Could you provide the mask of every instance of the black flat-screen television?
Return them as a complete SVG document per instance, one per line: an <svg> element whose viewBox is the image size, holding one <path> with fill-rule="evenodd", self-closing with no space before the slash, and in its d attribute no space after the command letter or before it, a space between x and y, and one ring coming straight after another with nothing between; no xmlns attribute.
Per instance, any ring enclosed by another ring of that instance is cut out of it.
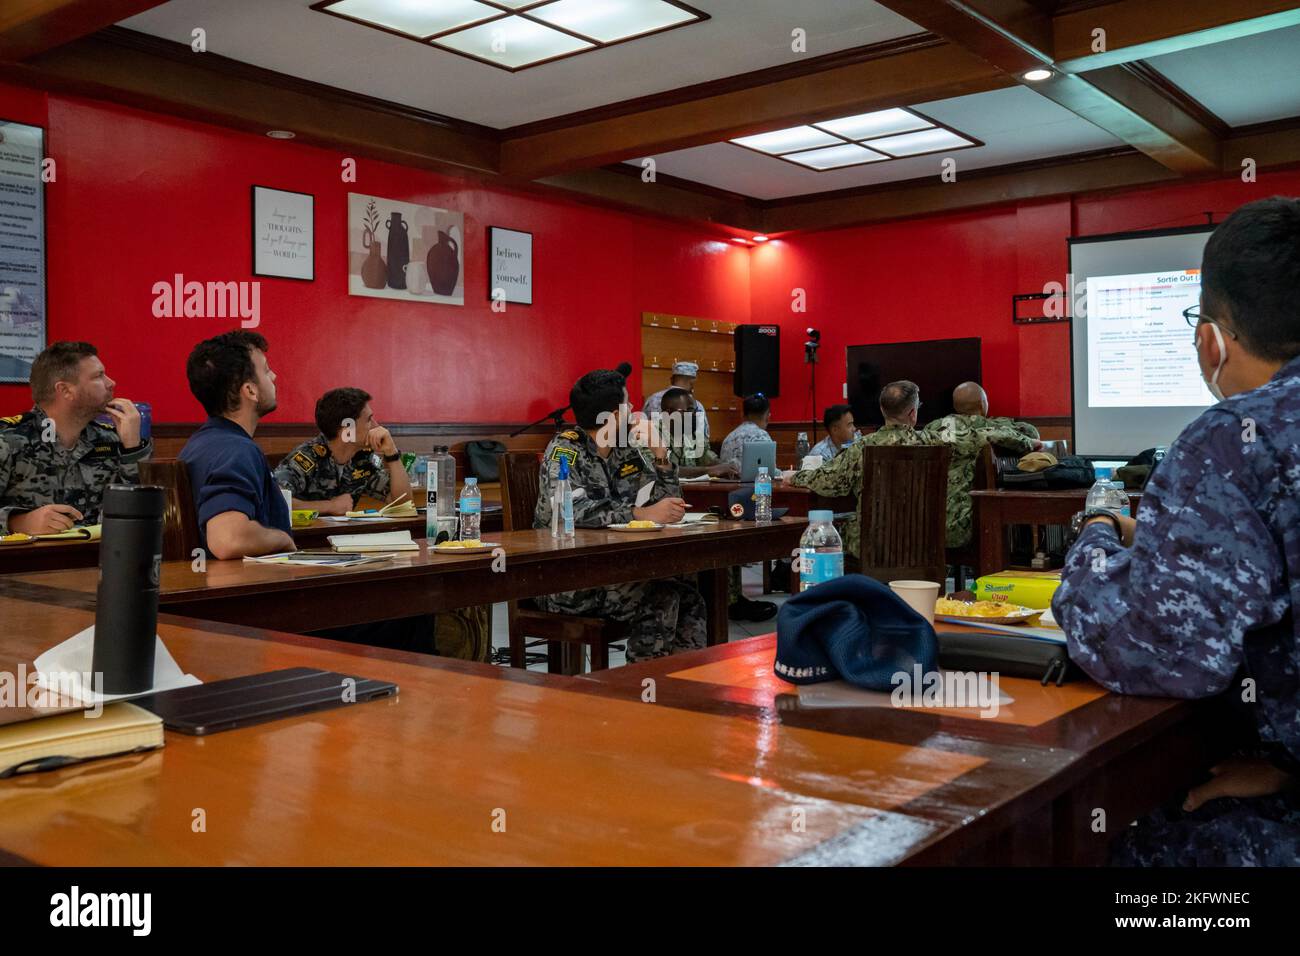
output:
<svg viewBox="0 0 1300 956"><path fill-rule="evenodd" d="M848 346L847 351L848 402L853 409L855 422L860 426L880 426L883 422L878 402L881 389L888 383L903 379L913 381L919 388L922 405L917 418L920 425L952 413L952 390L965 381L981 382L981 365L980 338L973 337L870 345Z"/></svg>

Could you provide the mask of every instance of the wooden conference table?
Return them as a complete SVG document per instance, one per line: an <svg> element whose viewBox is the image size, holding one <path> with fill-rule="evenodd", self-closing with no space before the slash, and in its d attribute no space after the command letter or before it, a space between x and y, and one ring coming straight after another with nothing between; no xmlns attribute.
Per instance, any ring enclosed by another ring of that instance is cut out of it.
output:
<svg viewBox="0 0 1300 956"><path fill-rule="evenodd" d="M809 511L820 508L841 512L856 510L856 499L852 496L825 498L805 488L796 487L784 482L773 482L773 508L788 508L787 515L794 517L806 517ZM721 514L726 511L731 493L742 488L752 488L752 483L743 484L737 481L711 480L707 482L697 481L682 482L682 494L691 511L706 511L716 507Z"/></svg>
<svg viewBox="0 0 1300 956"><path fill-rule="evenodd" d="M994 574L1009 567L1009 551L1006 529L1013 525L1069 525L1072 516L1083 508L1089 489L1049 490L972 490L978 532L979 560L978 575ZM1129 491L1130 513L1136 515L1142 493Z"/></svg>
<svg viewBox="0 0 1300 956"><path fill-rule="evenodd" d="M0 545L0 575L36 571L76 568L97 567L99 560L99 542L58 540L14 545ZM318 517L308 526L292 528L291 533L299 548L328 547L327 539L329 535L383 532L409 530L414 538L423 538L426 531L426 517L422 514L412 518L370 519L362 521L337 521ZM494 510L485 511L482 517L482 530L487 533L501 531L503 515L497 502Z"/></svg>
<svg viewBox="0 0 1300 956"><path fill-rule="evenodd" d="M678 865L816 863L1082 862L1101 858L1108 837L1092 831L1096 808L1106 809L1109 834L1189 780L1194 768L1213 758L1203 711L1188 702L1115 697L1087 683L1045 688L1030 680L1003 683L1016 702L992 720L930 710L800 710L771 674L772 638L759 638L581 678L533 673L163 615L158 631L183 670L207 681L305 665L399 684L399 695L199 738L167 732L164 749L0 781L0 861L49 865ZM0 669L8 671L93 622L93 613L78 607L0 596ZM195 807L204 809L206 831L193 832Z"/></svg>
<svg viewBox="0 0 1300 956"><path fill-rule="evenodd" d="M727 609L728 570L732 566L790 554L807 524L806 519L786 517L765 525L736 521L636 534L579 528L572 543L557 542L546 529L492 534L489 543L500 544L505 555L432 553L421 538L419 551L400 554L383 563L348 570L211 560L198 572L189 561L167 561L162 564L160 610L207 620L301 632L370 622L598 586L696 573L709 606L709 642L725 641L728 632ZM90 607L99 581L97 567L0 576L0 594Z"/></svg>

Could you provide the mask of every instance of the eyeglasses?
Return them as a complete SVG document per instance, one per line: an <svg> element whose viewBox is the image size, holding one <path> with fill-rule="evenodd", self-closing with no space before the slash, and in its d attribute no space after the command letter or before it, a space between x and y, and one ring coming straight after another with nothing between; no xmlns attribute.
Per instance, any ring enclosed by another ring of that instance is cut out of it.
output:
<svg viewBox="0 0 1300 956"><path fill-rule="evenodd" d="M1182 314L1188 325L1194 329L1198 327L1202 322L1207 322L1215 325L1233 339L1239 338L1235 332L1212 317L1202 314L1199 306L1193 306L1183 310Z"/></svg>

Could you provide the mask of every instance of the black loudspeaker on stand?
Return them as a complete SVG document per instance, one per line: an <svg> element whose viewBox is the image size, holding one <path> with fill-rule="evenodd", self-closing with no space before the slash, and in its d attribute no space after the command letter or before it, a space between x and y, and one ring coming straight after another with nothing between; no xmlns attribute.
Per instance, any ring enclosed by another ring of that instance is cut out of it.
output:
<svg viewBox="0 0 1300 956"><path fill-rule="evenodd" d="M778 326L768 325L742 324L736 327L734 338L735 360L734 391L737 396L747 396L760 392L769 399L779 396L779 355L780 331Z"/></svg>

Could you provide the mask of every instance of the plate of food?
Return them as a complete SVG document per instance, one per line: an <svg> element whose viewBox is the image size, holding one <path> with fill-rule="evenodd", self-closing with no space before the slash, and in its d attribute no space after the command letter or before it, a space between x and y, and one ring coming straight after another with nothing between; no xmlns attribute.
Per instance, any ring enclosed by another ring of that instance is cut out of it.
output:
<svg viewBox="0 0 1300 956"><path fill-rule="evenodd" d="M625 533L640 533L660 531L664 529L664 525L656 522L645 520L635 520L625 523L612 524L608 526L606 530Z"/></svg>
<svg viewBox="0 0 1300 956"><path fill-rule="evenodd" d="M990 624L1010 624L1027 623L1042 614L1041 610L1029 608L1011 603L1001 596L995 595L989 599L977 600L971 592L960 592L937 599L934 617L938 620L965 622L975 620Z"/></svg>
<svg viewBox="0 0 1300 956"><path fill-rule="evenodd" d="M22 532L15 532L10 534L0 535L0 545L8 545L25 544L35 540L33 536Z"/></svg>
<svg viewBox="0 0 1300 956"><path fill-rule="evenodd" d="M499 543L484 542L478 539L467 539L465 540L450 540L435 545L431 550L439 553L458 554L489 552L500 546Z"/></svg>

